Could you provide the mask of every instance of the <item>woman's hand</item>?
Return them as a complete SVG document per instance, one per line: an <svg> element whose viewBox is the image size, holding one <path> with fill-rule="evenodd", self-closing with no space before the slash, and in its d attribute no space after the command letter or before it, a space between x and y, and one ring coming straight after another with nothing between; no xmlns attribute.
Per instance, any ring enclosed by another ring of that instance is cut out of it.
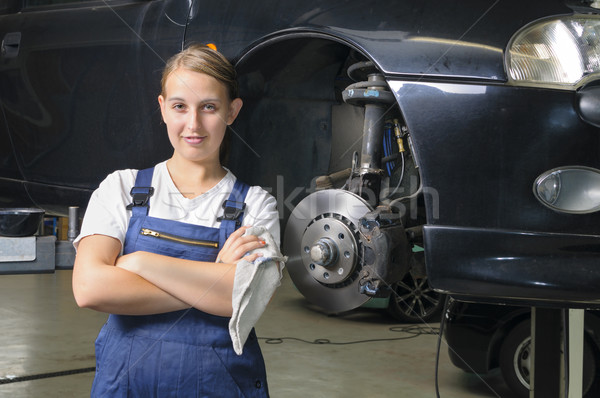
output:
<svg viewBox="0 0 600 398"><path fill-rule="evenodd" d="M246 254L253 250L264 246L265 242L254 235L242 236L249 227L248 225L241 227L231 234L223 246L217 258L217 262L230 263L236 263L242 259L251 262L262 255L258 253L247 255Z"/></svg>

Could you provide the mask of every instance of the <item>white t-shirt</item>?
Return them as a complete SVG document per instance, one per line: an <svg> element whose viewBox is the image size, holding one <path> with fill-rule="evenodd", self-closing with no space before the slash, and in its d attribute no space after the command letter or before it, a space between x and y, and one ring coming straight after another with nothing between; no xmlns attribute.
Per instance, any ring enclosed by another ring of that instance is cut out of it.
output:
<svg viewBox="0 0 600 398"><path fill-rule="evenodd" d="M210 190L189 200L179 192L171 178L164 160L155 166L151 185L154 189L154 193L150 200L149 216L219 229L218 217L223 215L222 203L229 197L237 178L228 170L224 178ZM138 170L128 169L113 172L105 178L91 196L82 224L80 234L74 242L75 248L83 237L95 234L106 235L120 240L123 247L131 213L126 207L133 200L129 192L134 185ZM265 226L279 245L280 240L279 216L275 198L259 186L251 186L245 200L246 205L242 225Z"/></svg>

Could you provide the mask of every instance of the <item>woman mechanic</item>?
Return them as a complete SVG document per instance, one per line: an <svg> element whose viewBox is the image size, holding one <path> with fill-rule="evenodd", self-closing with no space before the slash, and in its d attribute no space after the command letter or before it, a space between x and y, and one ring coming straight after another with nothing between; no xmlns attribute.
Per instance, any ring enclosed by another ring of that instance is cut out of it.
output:
<svg viewBox="0 0 600 398"><path fill-rule="evenodd" d="M96 373L92 388L92 396L104 397L131 396L137 397L170 396L267 397L268 392L264 362L254 331L250 333L241 356L234 353L227 325L232 313L232 290L237 261L255 261L260 254L247 254L266 245L265 241L253 235L243 235L248 226L263 225L279 244L279 224L275 198L259 187L248 187L222 166L223 144L228 127L236 118L242 106L238 93L234 67L219 53L206 46L194 45L169 59L163 73L161 93L158 102L174 151L171 158L147 170L120 170L109 175L92 195L82 224L81 233L75 242L77 253L73 275L73 292L78 305L111 314L96 339Z"/></svg>

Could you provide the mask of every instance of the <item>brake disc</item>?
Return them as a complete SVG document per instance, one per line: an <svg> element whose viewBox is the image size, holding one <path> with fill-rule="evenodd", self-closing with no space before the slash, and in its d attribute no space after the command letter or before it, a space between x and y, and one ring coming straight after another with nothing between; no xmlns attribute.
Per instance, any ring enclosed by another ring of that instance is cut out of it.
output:
<svg viewBox="0 0 600 398"><path fill-rule="evenodd" d="M286 266L294 284L309 301L332 313L347 311L356 308L368 301L369 297L359 292L359 276L361 269L361 242L358 230L360 218L372 210L364 199L348 191L333 189L315 192L303 199L292 212L287 223L284 236L284 253L289 257Z"/></svg>

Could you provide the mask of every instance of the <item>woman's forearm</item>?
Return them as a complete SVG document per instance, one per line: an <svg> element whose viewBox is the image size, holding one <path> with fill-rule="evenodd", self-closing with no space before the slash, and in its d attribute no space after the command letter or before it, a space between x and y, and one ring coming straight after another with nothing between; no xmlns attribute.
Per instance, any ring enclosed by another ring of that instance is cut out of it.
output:
<svg viewBox="0 0 600 398"><path fill-rule="evenodd" d="M86 282L80 283L78 287L74 289L78 305L84 307L107 313L127 315L145 315L161 313L189 308L190 306L159 288L143 278L135 274L113 266L101 266L89 274Z"/></svg>
<svg viewBox="0 0 600 398"><path fill-rule="evenodd" d="M232 310L232 293L236 264L216 263L187 260L146 252L136 252L117 259L117 267L132 272L190 306L205 312L221 316L231 316Z"/></svg>
<svg viewBox="0 0 600 398"><path fill-rule="evenodd" d="M73 291L76 302L81 307L109 313L135 315L146 315L160 313L189 308L190 306L159 288L136 274L113 266L120 249L120 242L110 237L99 235L83 238L79 245L73 273Z"/></svg>

